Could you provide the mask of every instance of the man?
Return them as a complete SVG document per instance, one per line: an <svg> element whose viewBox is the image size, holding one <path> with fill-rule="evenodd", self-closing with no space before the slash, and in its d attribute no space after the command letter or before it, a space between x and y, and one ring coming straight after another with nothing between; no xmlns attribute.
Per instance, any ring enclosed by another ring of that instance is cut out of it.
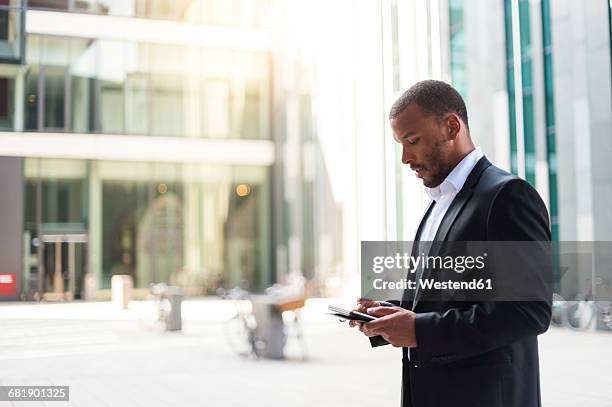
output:
<svg viewBox="0 0 612 407"><path fill-rule="evenodd" d="M350 322L370 337L373 347L388 343L403 348L402 406L528 407L541 405L540 394L537 335L547 331L551 315L550 300L538 301L472 302L418 301L418 297L411 301L403 301L395 306L381 306L381 302L359 299L356 309L380 318L370 323ZM458 92L445 82L427 80L415 84L396 101L390 112L390 122L395 140L402 145L402 163L409 166L423 182L432 201L419 226L415 241L550 241L548 212L539 195L527 182L492 165L471 140L465 104Z"/></svg>

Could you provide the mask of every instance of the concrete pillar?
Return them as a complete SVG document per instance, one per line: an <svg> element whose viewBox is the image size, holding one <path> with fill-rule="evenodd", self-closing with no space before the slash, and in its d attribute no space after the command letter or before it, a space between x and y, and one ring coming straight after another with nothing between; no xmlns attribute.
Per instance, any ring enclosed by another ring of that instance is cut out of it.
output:
<svg viewBox="0 0 612 407"><path fill-rule="evenodd" d="M23 187L24 183L23 174L23 159L16 157L0 157L0 192L0 246L0 300L18 300L21 290L22 259L23 215L24 204L23 199Z"/></svg>

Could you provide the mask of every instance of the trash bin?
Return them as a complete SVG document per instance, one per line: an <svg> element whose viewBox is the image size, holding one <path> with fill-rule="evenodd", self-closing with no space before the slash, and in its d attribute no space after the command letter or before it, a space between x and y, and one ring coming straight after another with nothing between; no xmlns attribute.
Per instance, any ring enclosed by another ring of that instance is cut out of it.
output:
<svg viewBox="0 0 612 407"><path fill-rule="evenodd" d="M282 312L279 308L277 302L268 296L262 295L256 295L251 297L253 309L253 313L255 317L257 325L256 330L256 336L265 343L265 348L261 350L261 356L274 359L280 359L284 358L284 349L287 337L284 322L282 316Z"/></svg>
<svg viewBox="0 0 612 407"><path fill-rule="evenodd" d="M166 331L177 331L182 329L182 319L181 308L182 300L184 296L181 288L176 286L170 286L165 293L164 296L168 304L169 309L167 310L166 321Z"/></svg>
<svg viewBox="0 0 612 407"><path fill-rule="evenodd" d="M112 302L119 307L123 309L127 309L131 296L133 285L133 280L131 276L127 275L114 275L111 279Z"/></svg>

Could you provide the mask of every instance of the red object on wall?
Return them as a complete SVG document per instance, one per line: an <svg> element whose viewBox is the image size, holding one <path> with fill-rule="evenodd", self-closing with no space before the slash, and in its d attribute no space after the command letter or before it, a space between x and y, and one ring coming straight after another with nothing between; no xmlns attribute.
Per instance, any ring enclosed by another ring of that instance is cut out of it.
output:
<svg viewBox="0 0 612 407"><path fill-rule="evenodd" d="M16 275L13 273L0 273L0 296L16 296Z"/></svg>

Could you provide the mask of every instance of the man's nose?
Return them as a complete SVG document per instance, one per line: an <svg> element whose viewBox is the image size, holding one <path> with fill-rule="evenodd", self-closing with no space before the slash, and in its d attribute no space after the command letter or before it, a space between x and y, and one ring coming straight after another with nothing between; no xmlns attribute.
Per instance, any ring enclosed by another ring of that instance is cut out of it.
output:
<svg viewBox="0 0 612 407"><path fill-rule="evenodd" d="M409 164L414 160L414 156L405 145L402 148L402 163L405 164Z"/></svg>

